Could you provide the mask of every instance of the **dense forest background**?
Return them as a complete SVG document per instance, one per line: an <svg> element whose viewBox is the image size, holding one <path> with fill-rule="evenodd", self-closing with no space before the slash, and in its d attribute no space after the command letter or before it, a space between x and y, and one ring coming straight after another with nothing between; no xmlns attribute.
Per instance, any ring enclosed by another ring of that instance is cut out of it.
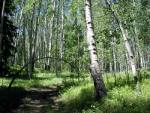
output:
<svg viewBox="0 0 150 113"><path fill-rule="evenodd" d="M149 87L150 83L149 77L150 77L150 0L1 0L0 3L0 72L0 112L5 113L5 112L26 113L34 112L39 113L130 113L150 113L150 91ZM32 107L27 105L32 103ZM26 99L30 97L30 101ZM42 108L38 106L43 105ZM19 106L24 105L24 107Z"/></svg>

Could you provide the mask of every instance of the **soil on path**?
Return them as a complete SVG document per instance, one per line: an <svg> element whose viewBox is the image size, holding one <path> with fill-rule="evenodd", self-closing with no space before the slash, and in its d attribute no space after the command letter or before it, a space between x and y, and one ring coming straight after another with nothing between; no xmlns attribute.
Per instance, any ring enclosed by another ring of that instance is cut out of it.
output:
<svg viewBox="0 0 150 113"><path fill-rule="evenodd" d="M21 101L24 102L20 105L18 111L17 109L17 113L48 113L46 112L53 113L57 113L57 112L59 109L57 100L58 94L58 88L56 87L53 87L49 88L34 88L26 89L26 97Z"/></svg>
<svg viewBox="0 0 150 113"><path fill-rule="evenodd" d="M59 91L58 90L57 86L52 86L54 87L44 88L33 88L25 89L24 92L24 96L19 99L21 100L17 99L12 100L14 99L12 99L11 105L7 106L7 110L5 110L5 113L59 113L59 102L57 100ZM14 95L17 96L17 94ZM4 113L3 111L2 113Z"/></svg>

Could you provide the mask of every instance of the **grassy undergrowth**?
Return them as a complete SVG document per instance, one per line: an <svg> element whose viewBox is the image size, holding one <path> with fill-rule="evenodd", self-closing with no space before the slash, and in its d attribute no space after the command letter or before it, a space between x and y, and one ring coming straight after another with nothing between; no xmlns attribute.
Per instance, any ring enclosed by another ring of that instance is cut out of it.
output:
<svg viewBox="0 0 150 113"><path fill-rule="evenodd" d="M124 73L117 73L116 76L116 81L115 79L112 75L108 74L104 76L104 80L108 91L108 95L101 100L94 100L94 94L93 90L94 88L93 84L89 78L84 79L79 81L75 80L71 82L72 81L64 81L63 85L68 87L63 87L63 89L59 98L59 101L61 101L63 106L63 110L60 112L65 113L150 113L150 79L147 78L149 76L147 73L146 77L147 79L143 79L141 83L141 95L137 97L135 90L132 77L131 77L129 73L129 76ZM145 75L142 77L145 78Z"/></svg>
<svg viewBox="0 0 150 113"><path fill-rule="evenodd" d="M63 72L61 78L59 78L55 77L55 74L43 73L36 73L30 80L28 79L21 78L21 77L16 79L12 86L12 91L11 96L6 96L10 94L6 93L1 93L0 96L1 96L0 101L1 101L5 100L9 102L10 100L14 101L25 96L24 92L24 88L29 88L36 87L40 88L51 87L52 85L56 85L60 86L60 93L59 97L57 101L61 103L61 106L59 106L59 112L55 112L58 113L150 113L150 73L146 71L142 71L142 76L143 80L141 82L141 94L140 96L136 96L135 91L135 87L133 83L133 77L132 79L130 72L129 74L122 72L123 73L111 74L106 74L103 76L106 86L108 95L101 100L95 100L94 97L94 87L91 79L89 74L82 74L82 77L78 78L74 74L68 73ZM9 78L0 78L0 83L1 89L0 91L3 92L8 85L11 79ZM45 113L50 113L53 111L52 110L49 106L44 109ZM12 98L13 96L18 98ZM7 98L2 98L2 97L6 97ZM2 106L6 106L7 104L6 105L2 105ZM10 106L11 108L11 103Z"/></svg>
<svg viewBox="0 0 150 113"><path fill-rule="evenodd" d="M31 79L23 78L16 78L16 79L13 84L12 87L21 87L26 88L37 87L41 87L39 88L44 87L49 87L53 85L60 85L62 82L61 78L57 78L56 79L55 74L43 73L36 73L36 75L34 75ZM7 87L9 84L11 80L11 78L6 78L2 77L4 78L0 78L0 86L3 87Z"/></svg>
<svg viewBox="0 0 150 113"><path fill-rule="evenodd" d="M111 90L108 91L108 95L102 101L93 103L90 108L82 110L83 113L149 113L150 111L150 90L149 85L150 87L150 81L148 80L144 80L141 87L142 91L141 89L142 93L141 96L136 96L135 93L134 89L128 85L127 85L120 87L116 87Z"/></svg>

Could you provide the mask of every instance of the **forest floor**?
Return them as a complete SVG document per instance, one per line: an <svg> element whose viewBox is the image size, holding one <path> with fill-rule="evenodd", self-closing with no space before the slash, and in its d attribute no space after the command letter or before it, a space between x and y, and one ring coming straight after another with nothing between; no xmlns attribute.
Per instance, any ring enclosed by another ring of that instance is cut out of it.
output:
<svg viewBox="0 0 150 113"><path fill-rule="evenodd" d="M150 83L150 72L146 73L148 74L144 74L143 79L141 82L141 95L137 97L134 85L132 81L132 77L125 74L121 73L116 74L116 82L114 77L108 74L103 77L105 82L108 94L101 100L95 100L93 95L93 91L94 87L91 79L88 74L82 74L80 78L72 77L68 77L69 73L66 73L60 78L55 77L55 74L45 73L36 73L34 77L30 80L25 78L17 78L13 84L12 88L8 91L7 87L11 79L7 78L0 78L0 113L150 113L150 87L149 89Z"/></svg>
<svg viewBox="0 0 150 113"><path fill-rule="evenodd" d="M11 91L1 90L1 95L3 92L3 94L7 92L8 93L4 96L8 96L9 100L7 102L6 106L3 106L2 111L0 113L48 113L59 113L59 102L57 102L58 94L58 90L57 86L52 86L48 88L28 88L23 90L17 89L15 90L11 89ZM10 96L8 95L11 94Z"/></svg>
<svg viewBox="0 0 150 113"><path fill-rule="evenodd" d="M59 108L58 104L60 103L57 102L58 94L58 90L57 86L53 86L52 88L52 86L48 88L31 88L24 90L26 91L26 95L22 100L22 102L17 109L17 112L15 109L14 113L45 113L47 109L51 109L49 113L59 112Z"/></svg>
<svg viewBox="0 0 150 113"><path fill-rule="evenodd" d="M37 76L30 80L28 79L24 79L20 78L15 81L12 88L9 91L6 87L10 81L11 80L7 78L1 78L1 82L2 87L0 87L0 113L59 113L59 103L57 100L59 94L59 90L58 86L62 83L60 83L61 81L58 77L58 79L53 76L50 77L50 74L42 73L44 74L35 75Z"/></svg>

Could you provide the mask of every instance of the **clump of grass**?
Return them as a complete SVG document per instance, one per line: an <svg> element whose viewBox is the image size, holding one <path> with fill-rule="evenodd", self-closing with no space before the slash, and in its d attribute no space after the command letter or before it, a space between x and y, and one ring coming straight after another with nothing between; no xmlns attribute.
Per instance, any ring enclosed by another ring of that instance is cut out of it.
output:
<svg viewBox="0 0 150 113"><path fill-rule="evenodd" d="M127 84L130 85L134 83L133 80L133 78L130 73L122 72L118 73L113 73L115 74L108 73L103 75L104 81L108 90L110 90L115 87L119 87L124 86Z"/></svg>
<svg viewBox="0 0 150 113"><path fill-rule="evenodd" d="M63 105L64 109L64 111L68 111L75 112L82 109L82 108L86 107L91 104L92 101L94 100L93 95L93 84L90 83L92 82L85 83L84 81L82 84L81 82L78 86L74 85L76 86L72 86L63 92L60 96L59 101L61 101Z"/></svg>
<svg viewBox="0 0 150 113"><path fill-rule="evenodd" d="M10 78L6 78L2 77L1 79L0 77L0 86L3 87L7 87L11 80Z"/></svg>
<svg viewBox="0 0 150 113"><path fill-rule="evenodd" d="M150 81L148 80L144 80L141 87L142 91L142 95L140 96L136 96L134 92L133 88L128 85L120 87L116 87L111 90L108 92L108 96L103 99L103 100L99 102L94 102L96 103L92 104L90 108L82 110L82 113L149 113L150 111L150 90L149 85L150 87Z"/></svg>
<svg viewBox="0 0 150 113"><path fill-rule="evenodd" d="M78 86L79 86L83 84L85 84L91 82L91 80L88 76L85 80L85 78L79 78L81 79L75 78L71 79L73 78L63 78L62 81L63 79L62 83L61 88L63 91L68 90L70 87L75 86L73 87Z"/></svg>
<svg viewBox="0 0 150 113"><path fill-rule="evenodd" d="M143 78L150 78L150 71L146 70L141 70L142 79Z"/></svg>

